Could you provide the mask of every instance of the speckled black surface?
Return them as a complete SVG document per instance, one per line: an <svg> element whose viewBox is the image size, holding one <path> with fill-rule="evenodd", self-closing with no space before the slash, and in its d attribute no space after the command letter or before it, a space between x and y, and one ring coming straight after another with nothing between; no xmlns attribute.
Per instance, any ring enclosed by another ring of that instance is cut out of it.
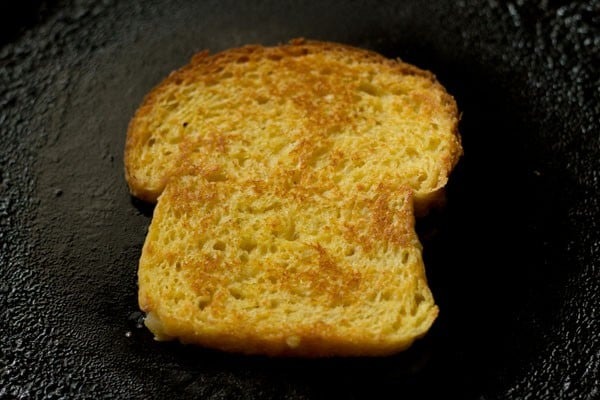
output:
<svg viewBox="0 0 600 400"><path fill-rule="evenodd" d="M600 1L548 1L346 2L261 1L251 5L245 2L81 1L34 1L13 14L3 9L3 44L0 53L0 398L279 398L466 398L596 399L600 397L599 287L600 225ZM297 36L338 41L377 50L432 70L456 97L463 114L461 129L466 154L450 182L447 209L419 223L430 282L442 313L428 336L406 353L383 359L278 360L231 355L169 343L156 343L139 324L136 301L136 265L152 209L129 198L122 174L122 152L128 120L148 89L204 47L215 51L252 42L272 44Z"/></svg>

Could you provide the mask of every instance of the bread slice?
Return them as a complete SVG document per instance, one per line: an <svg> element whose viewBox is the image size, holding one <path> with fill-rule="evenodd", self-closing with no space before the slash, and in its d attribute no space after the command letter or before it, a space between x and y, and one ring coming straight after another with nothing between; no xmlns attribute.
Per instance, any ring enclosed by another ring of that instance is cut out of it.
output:
<svg viewBox="0 0 600 400"><path fill-rule="evenodd" d="M284 178L273 181L211 181L210 176L194 175L173 177L160 198L141 258L139 274L139 300L142 309L148 312L146 323L158 339L178 338L184 343L196 343L229 351L275 355L323 356L332 355L384 355L404 349L416 338L424 334L438 313L426 282L419 243L413 228L412 191L408 188L392 188L382 184L350 194L334 188L323 191L320 185L296 185Z"/></svg>
<svg viewBox="0 0 600 400"><path fill-rule="evenodd" d="M211 56L206 51L196 55L189 64L176 71L149 93L129 125L125 154L126 178L133 196L154 203L183 158L211 157L220 167L224 176L267 177L273 168L285 168L297 171L309 169L329 169L334 162L345 164L335 166L340 185L350 190L357 177L372 182L384 180L406 184L413 189L417 209L426 209L429 202L444 186L462 151L457 130L458 116L456 104L431 73L399 61L387 59L377 53L332 43L296 40L287 45L272 47L248 46L230 50Z"/></svg>
<svg viewBox="0 0 600 400"><path fill-rule="evenodd" d="M149 94L130 124L125 153L126 179L133 194L147 201L158 201L139 264L139 303L147 315L146 324L158 339L177 338L184 342L244 353L309 356L390 354L404 349L429 329L438 311L426 282L419 241L414 231L414 208L423 213L440 193L462 151L457 131L458 114L455 102L430 73L374 53L337 44L299 40L276 47L249 46L209 56L207 52L195 56L190 64L175 72Z"/></svg>

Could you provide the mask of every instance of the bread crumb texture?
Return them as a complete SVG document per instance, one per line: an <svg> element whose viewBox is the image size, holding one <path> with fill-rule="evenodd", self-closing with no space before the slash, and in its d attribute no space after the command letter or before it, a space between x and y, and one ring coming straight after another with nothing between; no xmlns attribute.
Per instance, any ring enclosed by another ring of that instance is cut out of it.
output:
<svg viewBox="0 0 600 400"><path fill-rule="evenodd" d="M148 201L158 201L139 265L139 305L147 314L146 324L158 339L173 339L229 351L275 355L325 356L336 355L383 355L403 350L430 328L438 311L426 282L420 244L414 230L414 212L424 213L438 197L462 151L457 130L458 114L455 102L429 72L375 53L338 44L297 40L275 47L248 46L216 54L200 53L186 66L174 72L148 95L130 123L125 152L126 179L133 195Z"/></svg>

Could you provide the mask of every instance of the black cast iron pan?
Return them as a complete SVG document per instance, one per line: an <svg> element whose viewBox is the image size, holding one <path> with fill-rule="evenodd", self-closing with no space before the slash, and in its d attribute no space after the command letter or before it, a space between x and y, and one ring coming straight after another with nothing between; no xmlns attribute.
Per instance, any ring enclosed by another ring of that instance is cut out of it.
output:
<svg viewBox="0 0 600 400"><path fill-rule="evenodd" d="M438 398L491 399L504 398L591 399L600 397L599 368L600 139L599 50L600 9L597 1L449 1L347 2L263 1L259 2L83 1L31 1L15 11L2 9L2 47L0 53L1 194L0 207L0 398L288 398ZM275 44L300 36L366 47L434 71L457 100L463 113L461 125L465 155L450 181L447 208L419 222L429 280L442 313L429 334L406 352L393 357L372 359L283 360L242 356L154 341L141 324L136 302L136 267L152 208L129 197L123 177L122 156L127 123L146 92L200 49L220 50L249 43Z"/></svg>

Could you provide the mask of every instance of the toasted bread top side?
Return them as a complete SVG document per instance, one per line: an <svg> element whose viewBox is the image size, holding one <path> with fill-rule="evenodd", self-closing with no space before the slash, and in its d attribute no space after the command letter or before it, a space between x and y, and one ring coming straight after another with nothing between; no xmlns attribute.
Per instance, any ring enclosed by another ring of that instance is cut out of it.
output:
<svg viewBox="0 0 600 400"><path fill-rule="evenodd" d="M329 179L337 185L350 190L360 182L385 181L397 185L408 185L415 191L415 208L422 209L446 183L448 175L462 153L457 127L458 115L456 104L431 73L397 60L390 60L376 53L334 43L295 40L288 44L274 47L248 46L212 55L203 52L195 56L189 64L174 72L146 97L130 123L125 150L126 178L132 194L147 201L156 201L171 176L186 168L213 170L215 180L229 176L265 178L275 170L295 175L298 180L311 181L316 173L325 176L334 170L340 171Z"/></svg>
<svg viewBox="0 0 600 400"><path fill-rule="evenodd" d="M392 188L380 183L374 189L348 194L335 190L323 192L317 187L294 185L284 179L266 181L210 181L210 174L175 176L169 183L158 203L140 261L139 280L139 300L141 308L148 313L147 324L159 339L178 338L183 341L235 352L309 356L389 354L404 349L429 329L438 312L426 282L419 243L414 231L411 188Z"/></svg>

